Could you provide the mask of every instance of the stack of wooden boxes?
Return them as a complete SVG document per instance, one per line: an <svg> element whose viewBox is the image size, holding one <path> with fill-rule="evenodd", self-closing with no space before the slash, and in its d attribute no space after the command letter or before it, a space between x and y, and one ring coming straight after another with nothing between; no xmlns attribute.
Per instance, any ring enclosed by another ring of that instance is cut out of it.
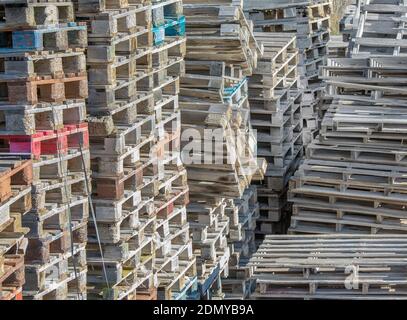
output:
<svg viewBox="0 0 407 320"><path fill-rule="evenodd" d="M86 61L84 52L87 44L86 26L75 23L74 9L71 1L39 1L21 0L1 2L5 22L1 24L0 30L3 44L0 52L1 62L1 120L3 124L0 137L3 154L25 156L33 159L32 192L32 209L22 217L22 226L29 228L27 252L25 259L25 272L24 297L31 299L86 299L86 252L88 209L89 150L88 127L86 123L85 99L87 95Z"/></svg>

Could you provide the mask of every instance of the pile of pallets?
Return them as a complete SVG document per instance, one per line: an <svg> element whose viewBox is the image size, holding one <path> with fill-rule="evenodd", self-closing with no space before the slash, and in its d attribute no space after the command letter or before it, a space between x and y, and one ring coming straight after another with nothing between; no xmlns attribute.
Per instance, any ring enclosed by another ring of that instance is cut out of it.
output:
<svg viewBox="0 0 407 320"><path fill-rule="evenodd" d="M88 191L86 187L89 174L88 127L86 123L85 100L87 96L87 81L85 57L84 51L87 45L86 26L74 22L74 13L72 1L23 1L0 1L5 20L0 26L0 32L5 44L0 51L0 58L3 66L0 78L2 100L0 108L2 123L0 138L2 142L2 158L8 155L23 155L33 160L32 209L22 217L22 226L29 228L27 252L25 258L25 281L23 295L29 299L86 299L86 228L88 217Z"/></svg>
<svg viewBox="0 0 407 320"><path fill-rule="evenodd" d="M405 220L407 216L405 208L407 191L403 181L406 168L405 156L407 150L404 143L405 121L405 109L407 105L407 93L405 86L407 77L406 60L403 53L402 44L377 50L380 46L368 46L369 41L378 41L389 39L381 31L381 25L375 22L377 15L392 26L400 20L400 14L406 11L406 6L396 1L384 6L384 1L376 0L360 7L359 21L355 34L356 39L349 39L354 45L351 58L331 58L323 69L320 76L327 83L326 96L330 102L323 120L319 137L308 146L307 158L296 174L290 186L290 199L293 203L293 214L289 233L357 233L361 234L406 233ZM383 26L383 30L387 32L389 27ZM383 41L383 46L388 45Z"/></svg>
<svg viewBox="0 0 407 320"><path fill-rule="evenodd" d="M157 193L158 181L158 151L155 136L155 123L151 50L153 43L150 6L139 4L130 5L125 1L101 1L79 0L77 7L77 18L88 25L88 39L87 62L89 78L88 118L89 126L93 192L92 199L96 221L90 222L88 227L89 239L87 250L89 299L135 299L138 292L155 295L153 270L155 249L153 238L156 227L154 197Z"/></svg>
<svg viewBox="0 0 407 320"><path fill-rule="evenodd" d="M24 235L29 231L21 226L23 217L31 208L32 160L23 160L18 157L2 155L0 162L0 268L0 300L22 300L22 287L25 281L24 262L24 257L27 246L27 240Z"/></svg>
<svg viewBox="0 0 407 320"><path fill-rule="evenodd" d="M183 136L181 140L184 164L188 171L188 184L191 192L197 194L202 193L214 197L222 196L231 198L240 197L256 172L258 167L255 155L255 137L250 127L247 88L247 80L238 90L241 97L237 103L231 105L218 101L213 103L204 101L183 101L189 99L182 94L181 100L182 124ZM190 137L195 139L193 146L189 141ZM247 106L240 109L242 103ZM212 150L214 143L216 149Z"/></svg>
<svg viewBox="0 0 407 320"><path fill-rule="evenodd" d="M188 59L202 61L226 61L240 67L245 75L251 74L252 70L256 65L257 61L258 48L253 36L253 25L244 15L242 5L239 1L228 0L220 2L186 0L184 3L184 8L187 24L186 23L188 54Z"/></svg>
<svg viewBox="0 0 407 320"><path fill-rule="evenodd" d="M405 67L406 57L346 58L330 59L322 74L328 85L327 95L333 99L323 121L320 136L307 148L307 159L295 176L290 187L290 197L294 204L290 231L295 233L304 232L320 233L333 232L378 233L403 233L407 231L404 221L407 216L405 209L407 190L402 182L406 165L405 158L407 150L403 142L405 134L405 109L407 105L405 85L407 72Z"/></svg>
<svg viewBox="0 0 407 320"><path fill-rule="evenodd" d="M350 35L355 35L356 39L350 39L350 44L354 43L350 58L330 58L322 69L321 78L326 84L326 112L321 124L320 134L308 145L306 158L290 181L288 198L292 205L291 225L288 231L299 235L268 236L250 262L257 284L253 298L260 299L280 298L319 299L405 299L406 245L405 228L407 195L404 179L406 167L405 156L407 150L404 145L406 94L406 72L402 38L398 35L392 46L386 42L401 26L393 24L401 20L400 15L406 8L399 2L392 4L387 1L372 1L358 7L363 14L353 13L358 26ZM385 21L383 32L377 21ZM380 43L383 38L383 45L373 46L373 40Z"/></svg>
<svg viewBox="0 0 407 320"><path fill-rule="evenodd" d="M263 176L263 166L259 171L259 165L255 154L256 140L250 124L250 110L248 100L248 84L246 76L250 75L257 62L256 58L260 51L252 32L252 25L247 22L242 11L242 4L224 0L223 4L191 1L184 1L184 12L186 16L187 50L185 66L186 72L181 79L180 102L182 118L182 150L183 161L188 173L188 184L190 191L190 204L187 208L188 216L191 226L194 251L197 257L198 286L201 297L223 299L221 277L227 277L231 251L228 240L234 232L239 236L237 216L229 217L230 210L236 210L232 200L239 201L255 175Z"/></svg>
<svg viewBox="0 0 407 320"><path fill-rule="evenodd" d="M407 299L406 285L407 267L407 235L376 235L372 236L352 235L329 235L285 236L268 236L250 261L257 284L256 291L252 296L253 299L351 299L359 300L368 299Z"/></svg>
<svg viewBox="0 0 407 320"><path fill-rule="evenodd" d="M155 236L156 254L154 271L157 275L159 283L158 292L158 299L166 299L183 300L195 295L197 291L197 282L196 259L193 253L193 247L187 215L186 206L189 202L189 190L187 182L187 173L181 161L181 114L178 102L179 84L180 78L185 72L184 56L186 51L185 24L185 19L181 0L153 1L152 6L154 45L152 50L153 66L153 82L154 108L156 115L156 136L160 152L159 156L158 179L159 183L154 201L157 213L157 223Z"/></svg>
<svg viewBox="0 0 407 320"><path fill-rule="evenodd" d="M230 250L230 255L228 277L222 279L222 290L224 294L224 299L246 299L254 289L254 282L251 276L251 269L247 265L248 261L252 254L256 251L255 238L256 221L259 216L259 205L257 201L257 190L256 186L251 186L245 190L243 196L239 199L230 199L227 201L226 214L229 218L229 234L227 239Z"/></svg>
<svg viewBox="0 0 407 320"><path fill-rule="evenodd" d="M252 33L251 26L247 23L240 4L225 3L221 5L184 1L188 49L186 57L186 73L181 79L181 102L183 141L183 160L188 172L188 183L191 194L191 203L187 210L193 236L194 251L197 255L198 278L200 294L204 297L222 297L220 277L223 272L227 272L230 250L227 244L227 236L229 232L229 217L225 214L226 198L239 198L249 184L258 167L254 152L255 142L249 123L249 116L246 74L250 73L256 62L257 48ZM189 141L191 137L195 139L191 157Z"/></svg>
<svg viewBox="0 0 407 320"><path fill-rule="evenodd" d="M386 55L390 56L397 55L405 55L407 51L407 40L403 31L406 25L407 11L406 1L402 0L360 0L357 4L357 12L354 23L353 29L355 30L350 43L353 57L364 57L372 55Z"/></svg>
<svg viewBox="0 0 407 320"><path fill-rule="evenodd" d="M92 167L94 187L93 196L97 225L89 225L90 239L88 249L89 276L92 298L127 299L183 299L196 287L196 271L186 214L186 205L189 201L186 171L181 163L180 144L181 122L178 102L179 76L184 72L185 36L185 20L182 14L182 1L138 1L129 3L125 1L110 1L105 8L102 1L96 7L92 1L83 0L78 2L78 17L88 24L89 36L88 62L89 82L89 97L88 102ZM99 250L99 241L102 248L102 256Z"/></svg>
<svg viewBox="0 0 407 320"><path fill-rule="evenodd" d="M318 131L318 124L323 115L319 110L324 85L318 78L319 68L324 65L327 53L327 47L330 37L330 24L331 4L330 0L323 1L317 0L310 0L306 1L298 0L288 2L283 0L262 1L258 0L245 1L245 10L255 26L255 31L276 32L286 32L295 33L297 37L297 45L300 53L299 57L300 65L299 70L301 87L304 88L303 97L303 106L308 110L304 114L304 125L303 129L304 141L306 145L315 137Z"/></svg>
<svg viewBox="0 0 407 320"><path fill-rule="evenodd" d="M297 45L301 52L300 60L302 68L302 80L306 80L305 85L318 81L318 72L319 66L321 66L326 54L326 45L329 40L331 5L330 0L324 1L317 0L303 1L302 0L289 2L280 0L274 0L264 3L264 1L250 0L245 3L245 8L254 24L256 29L272 32L289 32L297 34Z"/></svg>
<svg viewBox="0 0 407 320"><path fill-rule="evenodd" d="M196 196L191 192L191 202L187 209L188 219L192 233L193 247L197 262L197 267L198 287L201 297L209 299L222 295L220 278L222 274L227 274L230 251L227 241L227 236L229 232L229 219L225 211L226 203L224 199L212 199L212 202L207 201L203 202L201 197Z"/></svg>
<svg viewBox="0 0 407 320"><path fill-rule="evenodd" d="M288 217L287 193L286 192L288 181L296 169L303 154L303 147L302 130L303 126L302 91L298 86L299 78L297 71L298 63L298 51L295 45L296 35L285 33L261 32L254 32L256 39L264 50L256 68L249 80L250 121L257 134L257 155L266 159L268 164L264 179L258 187L258 199L260 206L260 216L257 220L257 237L260 242L264 235L277 232L284 232L285 221Z"/></svg>
<svg viewBox="0 0 407 320"><path fill-rule="evenodd" d="M252 28L244 18L241 5L227 2L221 5L200 3L189 4L187 0L184 8L187 19L186 25L188 48L186 58L186 73L181 79L181 98L183 138L183 159L188 171L188 181L191 192L211 194L216 197L222 196L232 198L241 196L244 190L249 184L258 167L255 151L255 138L249 122L249 112L247 80L246 76L256 64L257 59L238 59L232 54L216 54L212 56L207 54L210 50L213 32L220 42L228 34L235 30L239 36L245 35L245 40L234 41L228 44L233 50L225 49L228 53L245 54L249 51L249 57L256 57L259 49L253 36ZM186 145L192 134L200 134L200 139L196 146ZM213 147L211 142L214 138L216 142L216 150L206 149L208 144ZM243 65L240 60L250 63L250 67ZM187 157L192 146L193 156ZM202 49L201 44L205 44L208 49ZM219 33L221 28L226 34ZM233 30L226 33L228 27ZM203 39L198 42L195 38Z"/></svg>

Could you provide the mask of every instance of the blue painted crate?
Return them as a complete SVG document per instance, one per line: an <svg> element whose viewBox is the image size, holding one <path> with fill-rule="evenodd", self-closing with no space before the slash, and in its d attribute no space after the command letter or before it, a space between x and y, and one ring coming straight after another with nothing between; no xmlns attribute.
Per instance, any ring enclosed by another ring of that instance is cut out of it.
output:
<svg viewBox="0 0 407 320"><path fill-rule="evenodd" d="M14 49L28 49L26 50L35 49L39 49L43 48L43 33L38 30L29 30L27 31L17 31L13 32L12 37L12 44Z"/></svg>

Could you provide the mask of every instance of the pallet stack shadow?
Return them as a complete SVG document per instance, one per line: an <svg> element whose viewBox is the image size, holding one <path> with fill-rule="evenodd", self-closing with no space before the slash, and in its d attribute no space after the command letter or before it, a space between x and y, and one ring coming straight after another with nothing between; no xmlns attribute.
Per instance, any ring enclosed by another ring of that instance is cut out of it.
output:
<svg viewBox="0 0 407 320"><path fill-rule="evenodd" d="M238 276L241 256L243 262L254 249L253 241L254 221L257 216L253 190L247 189L259 166L255 153L256 140L249 122L249 107L246 75L250 75L255 66L259 50L252 34L252 26L245 18L242 11L242 3L238 1L225 1L221 3L200 1L184 1L184 12L186 16L187 49L186 60L186 74L181 79L180 99L183 136L182 142L184 163L187 169L191 204L186 208L193 236L193 246L197 259L199 290L201 297L215 299L223 298L221 277L228 278L229 272ZM240 287L240 294L244 295L244 288ZM234 292L232 287L225 290ZM263 175L260 169L258 175Z"/></svg>
<svg viewBox="0 0 407 320"><path fill-rule="evenodd" d="M322 77L327 83L327 95L332 101L322 123L320 135L307 148L307 158L296 174L290 185L290 199L293 203L293 213L290 233L357 233L361 234L406 233L407 229L405 223L406 216L407 190L404 182L405 178L407 149L404 143L406 121L407 93L405 86L407 76L406 57L402 56L406 40L402 39L393 42L393 48L387 38L392 36L395 27L406 13L406 6L400 6L399 1L395 0L393 6L387 1L371 1L371 5L362 7L361 16L373 18L377 22L365 24L360 20L359 30L363 29L355 43L360 45L360 51L354 46L356 57L328 59L328 65L323 68ZM378 44L369 50L373 38ZM382 49L378 52L379 43L383 45ZM384 33L375 33L381 29ZM367 9L374 12L367 14ZM388 6L382 6L385 2Z"/></svg>
<svg viewBox="0 0 407 320"><path fill-rule="evenodd" d="M254 269L254 276L257 281L256 292L252 294L251 299L330 299L359 300L370 299L383 300L406 299L405 290L405 279L407 275L407 235L330 235L293 235L267 236L259 249L250 260L250 264Z"/></svg>
<svg viewBox="0 0 407 320"><path fill-rule="evenodd" d="M318 133L319 125L324 113L322 99L321 101L324 85L318 78L319 68L324 65L327 53L327 47L330 37L330 24L331 4L330 0L295 0L291 1L281 0L261 1L263 0L249 0L245 2L245 11L254 24L256 31L275 32L287 32L296 34L297 40L297 46L300 52L299 59L300 63L299 70L301 87L304 89L303 96L303 134L304 144L307 146Z"/></svg>
<svg viewBox="0 0 407 320"><path fill-rule="evenodd" d="M0 242L0 300L22 300L22 287L25 281L24 273L24 256L28 241L24 235L29 231L21 226L22 218L31 208L32 161L18 158L1 154L0 159Z"/></svg>
<svg viewBox="0 0 407 320"><path fill-rule="evenodd" d="M91 298L126 299L182 299L192 291L196 282L195 260L193 256L185 207L188 200L188 188L186 182L186 172L180 161L179 143L180 135L180 113L178 105L179 76L183 71L183 56L185 52L184 26L181 1L158 1L153 3L136 1L111 1L104 6L104 2L83 0L78 3L78 16L88 23L89 33L88 66L90 92L88 102L92 166L94 186L93 200L99 234L98 240L95 225L89 225L90 243L88 247L89 281ZM102 244L103 259L99 251L99 240ZM104 267L107 271L107 280L104 274Z"/></svg>
<svg viewBox="0 0 407 320"><path fill-rule="evenodd" d="M257 66L249 80L250 123L257 132L257 152L260 157L264 157L267 161L267 168L264 179L258 186L258 198L260 206L260 216L257 222L256 239L259 244L266 234L277 233L285 233L289 223L290 206L287 202L287 186L290 178L298 167L299 163L303 156L302 119L302 90L299 85L298 64L298 52L295 35L286 33L260 32L254 32L256 39L264 49L264 53L260 58Z"/></svg>
<svg viewBox="0 0 407 320"><path fill-rule="evenodd" d="M30 229L27 235L28 241L25 258L25 283L23 289L24 298L44 300L53 299L86 299L86 275L87 271L85 246L87 239L88 201L86 184L89 174L88 128L85 122L85 99L87 95L86 65L84 51L87 45L86 26L75 23L73 6L70 1L53 1L41 2L27 0L13 1L5 1L0 4L4 22L0 26L2 45L0 50L1 68L1 133L2 157L9 155L25 156L33 160L32 208L22 218L22 226ZM21 212L25 211L22 205Z"/></svg>

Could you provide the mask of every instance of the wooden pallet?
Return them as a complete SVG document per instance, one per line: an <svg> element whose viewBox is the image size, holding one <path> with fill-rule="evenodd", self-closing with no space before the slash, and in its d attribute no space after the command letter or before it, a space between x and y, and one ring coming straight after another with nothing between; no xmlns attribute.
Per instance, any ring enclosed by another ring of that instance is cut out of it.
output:
<svg viewBox="0 0 407 320"><path fill-rule="evenodd" d="M107 1L99 0L78 0L78 7L77 11L80 13L94 13L103 12L107 10L114 9L125 9L129 7L129 1L127 0L111 0ZM131 0L130 3L132 2Z"/></svg>
<svg viewBox="0 0 407 320"><path fill-rule="evenodd" d="M21 292L21 288L24 283L24 235L23 230L18 230L15 226L8 224L8 227L1 223L0 230L0 300L8 300L19 299Z"/></svg>
<svg viewBox="0 0 407 320"><path fill-rule="evenodd" d="M345 232L348 226L355 231L378 233L404 232L403 221L404 213L402 207L404 190L397 187L399 174L393 177L390 172L404 171L403 167L379 165L369 165L362 163L354 163L314 160L306 160L297 173L290 186L289 198L294 202L294 213L290 231L295 232L297 220L300 224L299 229L306 230L300 225L305 223L316 232L318 225L333 226L336 232ZM354 204L353 210L348 206L349 201ZM314 220L315 228L310 222ZM333 208L327 207L328 202ZM296 186L303 189L299 191Z"/></svg>
<svg viewBox="0 0 407 320"><path fill-rule="evenodd" d="M358 8L360 9L356 35L352 40L352 56L365 56L370 54L374 54L396 56L402 54L405 50L406 43L402 34L399 30L405 27L405 19L407 11L405 9L405 2L397 0L382 3L378 1L371 2L370 0L365 2ZM378 18L381 22L379 25Z"/></svg>
<svg viewBox="0 0 407 320"><path fill-rule="evenodd" d="M316 235L294 236L290 235L278 236L267 236L257 253L250 259L250 264L254 269L254 278L257 283L256 292L251 296L256 299L370 299L406 299L404 274L406 270L406 261L405 254L406 238L402 235L374 235L370 236L352 235L334 235Z"/></svg>
<svg viewBox="0 0 407 320"><path fill-rule="evenodd" d="M2 1L1 5L2 17L5 21L0 25L0 29L7 28L34 28L50 26L57 24L74 22L74 9L71 1L48 1L44 2L25 0L18 0L16 1Z"/></svg>
<svg viewBox="0 0 407 320"><path fill-rule="evenodd" d="M6 103L0 103L0 115L2 120L0 124L0 134L25 135L33 134L39 130L55 130L62 129L64 125L79 124L84 121L86 116L85 103L80 100L69 100L64 103L39 103L35 105L12 105L12 107Z"/></svg>
<svg viewBox="0 0 407 320"><path fill-rule="evenodd" d="M257 49L251 27L244 16L241 5L233 5L228 7L204 3L184 1L184 12L186 17L187 46L190 47L188 54L189 59L194 60L229 61L239 65L249 73L256 63ZM243 32L248 33L249 39L245 40ZM208 27L209 33L204 30ZM201 54L206 51L206 55Z"/></svg>
<svg viewBox="0 0 407 320"><path fill-rule="evenodd" d="M2 53L23 52L29 52L46 51L50 53L65 51L69 49L77 49L75 48L85 49L87 45L87 38L86 25L79 23L63 23L44 28L28 30L0 30L0 37L4 40L11 38L13 39L11 46L2 48Z"/></svg>
<svg viewBox="0 0 407 320"><path fill-rule="evenodd" d="M29 80L31 79L1 79L2 94L2 98L12 104L36 104L39 102L62 103L67 100L76 100L85 99L87 96L87 82L86 75L80 74L57 79L50 79L44 78Z"/></svg>
<svg viewBox="0 0 407 320"><path fill-rule="evenodd" d="M67 299L68 291L68 283L71 282L76 281L73 268L75 263L78 275L86 274L86 258L84 245L76 245L74 249L74 256L72 256L71 251L68 251L57 258L44 265L32 265L27 262L25 270L26 280L23 293L26 298L37 300L49 299L48 296L52 299ZM86 289L82 279L81 290L79 293L83 293Z"/></svg>
<svg viewBox="0 0 407 320"><path fill-rule="evenodd" d="M108 279L111 289L107 289L105 280L103 276L102 262L94 233L88 252L89 256L88 261L89 268L88 283L90 286L89 294L92 299L101 299L130 300L134 299L138 289L148 289L153 287L153 269L154 247L151 236L146 235L148 230L155 227L154 218L143 221L139 229L139 235L136 234L121 241L116 244L105 242L102 245L105 264L107 268L107 273Z"/></svg>
<svg viewBox="0 0 407 320"><path fill-rule="evenodd" d="M282 33L288 36L292 35L296 35L296 45L299 51L298 56L299 63L297 67L298 81L299 87L306 90L316 85L321 87L321 82L318 78L319 68L325 64L325 57L327 50L327 44L330 38L330 15L332 10L330 1L291 1L288 3L283 1L275 0L265 3L255 0L245 2L244 8L250 19L252 19L256 30L261 31L265 34L271 35ZM304 131L306 140L305 144L309 143L316 130L305 126ZM314 122L318 123L318 114L316 111L313 116ZM258 98L252 99L255 104L258 104ZM267 105L273 107L270 101Z"/></svg>
<svg viewBox="0 0 407 320"><path fill-rule="evenodd" d="M184 291L187 291L191 284L189 280L196 275L196 259L193 254L191 241L184 245L173 245L171 250L176 255L172 255L165 259L166 261L161 262L162 259L158 258L157 265L158 263L157 276L160 283L158 287L158 299L173 300L179 300L184 293Z"/></svg>

